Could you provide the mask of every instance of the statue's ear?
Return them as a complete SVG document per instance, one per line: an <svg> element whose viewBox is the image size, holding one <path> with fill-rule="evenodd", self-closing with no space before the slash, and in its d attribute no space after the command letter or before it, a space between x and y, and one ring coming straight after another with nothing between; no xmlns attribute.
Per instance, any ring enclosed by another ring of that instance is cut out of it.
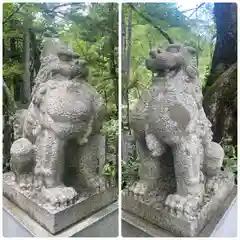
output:
<svg viewBox="0 0 240 240"><path fill-rule="evenodd" d="M70 61L74 59L78 59L80 57L77 53L68 51L63 51L59 50L57 54L60 59L64 61Z"/></svg>

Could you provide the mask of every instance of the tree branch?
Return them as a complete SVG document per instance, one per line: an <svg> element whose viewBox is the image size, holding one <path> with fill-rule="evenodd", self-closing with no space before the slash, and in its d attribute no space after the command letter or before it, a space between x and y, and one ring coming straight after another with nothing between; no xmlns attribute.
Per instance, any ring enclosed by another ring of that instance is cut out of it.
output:
<svg viewBox="0 0 240 240"><path fill-rule="evenodd" d="M12 18L15 14L19 12L19 11L23 6L25 3L19 3L19 7L11 14L3 21L3 25L4 24Z"/></svg>
<svg viewBox="0 0 240 240"><path fill-rule="evenodd" d="M80 2L76 3L77 2L73 3L67 3L61 4L52 8L50 11L54 12L56 9L62 7L70 5L78 5L82 2L78 3Z"/></svg>
<svg viewBox="0 0 240 240"><path fill-rule="evenodd" d="M196 6L195 8L193 8L181 11L181 13L183 13L191 11L196 10ZM179 7L178 6L178 8L179 8Z"/></svg>
<svg viewBox="0 0 240 240"><path fill-rule="evenodd" d="M58 12L53 12L55 13L57 17L64 19L65 19L66 15L62 14L64 13Z"/></svg>
<svg viewBox="0 0 240 240"><path fill-rule="evenodd" d="M174 43L172 39L169 36L164 30L153 23L150 18L149 18L136 9L132 3L129 3L130 8L134 10L137 14L143 18L149 23L156 29L167 39L170 44L173 44Z"/></svg>
<svg viewBox="0 0 240 240"><path fill-rule="evenodd" d="M204 5L205 5L205 3L201 3L190 15L188 18L188 19L192 18L190 17L193 16L194 13L200 8Z"/></svg>

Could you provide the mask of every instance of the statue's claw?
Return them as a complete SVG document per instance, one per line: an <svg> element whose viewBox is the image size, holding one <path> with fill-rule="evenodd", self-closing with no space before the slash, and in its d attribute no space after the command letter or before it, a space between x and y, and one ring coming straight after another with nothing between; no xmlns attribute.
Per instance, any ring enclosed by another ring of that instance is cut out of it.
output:
<svg viewBox="0 0 240 240"><path fill-rule="evenodd" d="M152 184L147 181L143 180L138 180L140 181L135 182L130 188L129 190L135 194L138 195L143 195L141 196L147 195L147 193L151 191L153 188Z"/></svg>
<svg viewBox="0 0 240 240"><path fill-rule="evenodd" d="M192 219L194 216L198 207L199 207L200 200L199 196L194 196L190 195L186 196L181 196L177 194L171 194L166 198L165 203L166 210L170 211L172 213L178 215L176 216L183 215L187 217L187 218Z"/></svg>
<svg viewBox="0 0 240 240"><path fill-rule="evenodd" d="M216 177L211 177L213 178L208 178L206 182L206 192L216 192L219 187L218 181L217 181Z"/></svg>
<svg viewBox="0 0 240 240"><path fill-rule="evenodd" d="M53 206L59 207L62 206L67 206L76 202L78 194L77 193L72 187L58 186L59 187L47 188L43 188L42 191L43 196L46 200L48 202Z"/></svg>
<svg viewBox="0 0 240 240"><path fill-rule="evenodd" d="M183 213L184 205L186 201L186 198L176 194L171 194L166 198L165 203L166 209L173 213L176 213L178 215Z"/></svg>
<svg viewBox="0 0 240 240"><path fill-rule="evenodd" d="M32 174L24 174L20 179L19 185L21 189L30 190L33 185L33 178Z"/></svg>

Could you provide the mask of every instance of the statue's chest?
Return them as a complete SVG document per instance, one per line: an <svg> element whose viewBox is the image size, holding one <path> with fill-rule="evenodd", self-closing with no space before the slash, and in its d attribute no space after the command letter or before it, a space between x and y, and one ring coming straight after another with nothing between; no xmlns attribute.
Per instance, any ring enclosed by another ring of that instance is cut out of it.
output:
<svg viewBox="0 0 240 240"><path fill-rule="evenodd" d="M192 83L187 81L185 74L180 73L170 78L156 79L153 83L148 89L144 91L140 99L136 105L134 111L135 115L147 116L151 112L160 111L163 115L168 115L169 109L173 108L177 110L184 109L191 115L195 115L197 108L195 101L193 97L193 89L194 87Z"/></svg>
<svg viewBox="0 0 240 240"><path fill-rule="evenodd" d="M148 97L149 101L148 101L150 105L153 103L157 104L162 103L167 104L178 103L186 105L192 104L193 96L192 98L193 92L193 88L194 88L193 84L189 81L185 75L180 73L175 76L172 77L161 81L156 81L154 82L149 90L149 93L150 97Z"/></svg>
<svg viewBox="0 0 240 240"><path fill-rule="evenodd" d="M46 95L44 103L46 111L52 118L61 121L68 121L66 120L75 121L87 121L92 114L93 109L92 104L93 106L94 97L91 93L85 86L81 88L81 85L70 85L72 84L66 85L63 84L53 89L49 89Z"/></svg>

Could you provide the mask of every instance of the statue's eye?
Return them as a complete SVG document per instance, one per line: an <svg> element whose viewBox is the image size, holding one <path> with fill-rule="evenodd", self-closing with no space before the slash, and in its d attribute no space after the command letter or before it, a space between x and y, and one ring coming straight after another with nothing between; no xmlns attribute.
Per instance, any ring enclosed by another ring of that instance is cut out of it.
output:
<svg viewBox="0 0 240 240"><path fill-rule="evenodd" d="M66 62L72 61L72 56L69 55L65 53L61 52L59 52L58 55L59 59Z"/></svg>

